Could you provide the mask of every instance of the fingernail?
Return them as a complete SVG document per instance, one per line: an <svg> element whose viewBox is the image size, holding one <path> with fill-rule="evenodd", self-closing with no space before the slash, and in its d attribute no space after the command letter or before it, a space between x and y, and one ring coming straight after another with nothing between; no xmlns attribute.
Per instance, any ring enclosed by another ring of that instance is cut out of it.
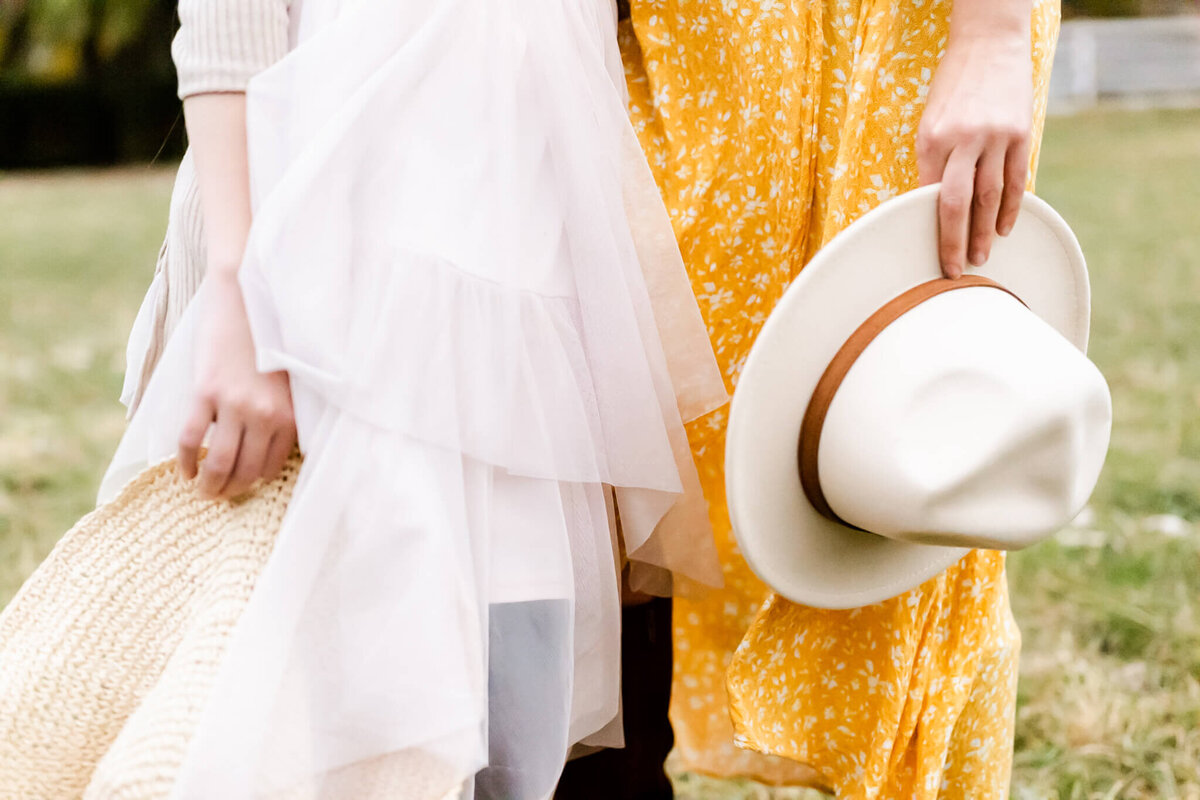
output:
<svg viewBox="0 0 1200 800"><path fill-rule="evenodd" d="M981 250L973 250L970 255L970 263L974 266L982 266L986 260L986 254Z"/></svg>
<svg viewBox="0 0 1200 800"><path fill-rule="evenodd" d="M1011 232L1013 227L1011 223L1005 223L998 227L997 232L1000 236L1008 236Z"/></svg>
<svg viewBox="0 0 1200 800"><path fill-rule="evenodd" d="M956 279L962 276L962 268L956 264L947 264L945 267L946 276L951 279Z"/></svg>

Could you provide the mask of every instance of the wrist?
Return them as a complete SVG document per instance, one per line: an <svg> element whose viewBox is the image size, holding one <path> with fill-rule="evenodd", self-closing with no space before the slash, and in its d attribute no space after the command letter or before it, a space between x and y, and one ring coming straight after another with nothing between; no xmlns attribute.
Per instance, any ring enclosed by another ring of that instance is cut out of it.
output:
<svg viewBox="0 0 1200 800"><path fill-rule="evenodd" d="M1012 27L1000 28L974 29L966 25L963 29L952 33L947 42L947 50L971 49L995 52L1006 52L1019 53L1026 59L1030 58L1031 40L1031 33L1029 28Z"/></svg>
<svg viewBox="0 0 1200 800"><path fill-rule="evenodd" d="M232 259L210 259L206 265L206 276L214 281L236 283L240 266L240 262Z"/></svg>
<svg viewBox="0 0 1200 800"><path fill-rule="evenodd" d="M1012 66L1030 67L1032 63L1030 38L1019 34L1001 35L994 32L987 35L976 36L967 34L949 38L944 56L949 61L965 63L988 64L990 69L1008 69Z"/></svg>
<svg viewBox="0 0 1200 800"><path fill-rule="evenodd" d="M965 46L998 48L1022 48L1027 51L1031 42L1032 14L1032 0L956 0L951 15L948 47Z"/></svg>

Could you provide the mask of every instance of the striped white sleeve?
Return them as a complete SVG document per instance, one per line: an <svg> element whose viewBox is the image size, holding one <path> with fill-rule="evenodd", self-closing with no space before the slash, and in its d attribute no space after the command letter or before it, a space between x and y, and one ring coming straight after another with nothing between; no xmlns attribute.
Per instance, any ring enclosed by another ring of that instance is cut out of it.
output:
<svg viewBox="0 0 1200 800"><path fill-rule="evenodd" d="M287 53L289 39L288 0L180 0L178 7L181 25L172 43L172 54L178 74L178 92L181 99L192 95L210 92L243 92L251 77L275 63Z"/></svg>

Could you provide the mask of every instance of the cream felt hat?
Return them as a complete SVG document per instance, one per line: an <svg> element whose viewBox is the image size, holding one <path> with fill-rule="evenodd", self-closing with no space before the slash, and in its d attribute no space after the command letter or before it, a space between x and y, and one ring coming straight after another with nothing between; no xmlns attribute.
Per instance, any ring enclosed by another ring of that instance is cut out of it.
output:
<svg viewBox="0 0 1200 800"><path fill-rule="evenodd" d="M852 224L818 253L793 282L764 326L747 359L732 401L726 451L728 507L740 550L756 574L783 596L801 604L827 608L854 608L892 598L940 573L973 548L1018 549L1044 539L1070 521L1090 497L1105 459L1111 427L1111 400L1105 380L1086 356L1090 300L1086 266L1076 238L1061 217L1042 200L1027 194L1012 234L996 241L988 263L954 282L941 278L937 245L937 186L928 186L887 201Z"/></svg>

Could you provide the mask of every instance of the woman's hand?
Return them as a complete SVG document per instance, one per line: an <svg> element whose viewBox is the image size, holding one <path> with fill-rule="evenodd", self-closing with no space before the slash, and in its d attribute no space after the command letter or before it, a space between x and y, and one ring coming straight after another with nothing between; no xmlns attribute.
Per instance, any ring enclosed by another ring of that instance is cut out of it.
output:
<svg viewBox="0 0 1200 800"><path fill-rule="evenodd" d="M258 478L276 478L297 440L288 378L286 372L261 373L256 369L255 349L237 275L251 224L245 95L237 92L191 95L184 100L184 114L193 156L204 218L208 264L203 286L205 315L197 335L196 393L179 441L179 466L188 480L199 476L200 491L212 497L233 497L247 490ZM198 465L199 450L210 426L214 426L202 470Z"/></svg>
<svg viewBox="0 0 1200 800"><path fill-rule="evenodd" d="M988 259L995 235L1008 235L1016 221L1028 176L1032 134L1033 93L1028 8L1024 3L1024 27L983 27L976 33L952 29L948 47L933 79L918 132L916 150L921 185L942 181L939 200L939 254L944 275L959 278L968 263L979 267ZM1012 0L984 0L1000 6L1013 5Z"/></svg>
<svg viewBox="0 0 1200 800"><path fill-rule="evenodd" d="M198 335L196 393L179 441L179 466L188 480L197 476L199 449L210 424L215 426L199 476L199 489L210 497L235 497L248 489L259 478L270 480L277 476L295 444L296 436L289 382L286 372L261 373L256 370L255 351L241 290L233 271L212 270L205 279L205 317Z"/></svg>

